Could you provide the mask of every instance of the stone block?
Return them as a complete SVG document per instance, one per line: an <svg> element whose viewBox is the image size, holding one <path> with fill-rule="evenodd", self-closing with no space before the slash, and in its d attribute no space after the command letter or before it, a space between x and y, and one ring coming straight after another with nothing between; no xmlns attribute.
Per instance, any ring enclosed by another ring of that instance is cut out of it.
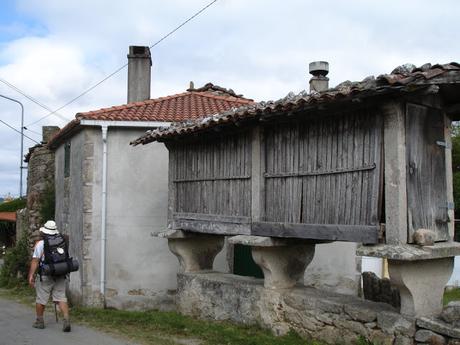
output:
<svg viewBox="0 0 460 345"><path fill-rule="evenodd" d="M436 319L432 318L422 317L417 320L417 326L426 329L430 330L434 332L442 335L452 337L450 338L460 339L460 327L456 327L441 320Z"/></svg>
<svg viewBox="0 0 460 345"><path fill-rule="evenodd" d="M428 229L419 229L414 232L413 237L414 242L418 245L425 246L431 246L435 244L436 237L436 233L432 230Z"/></svg>
<svg viewBox="0 0 460 345"><path fill-rule="evenodd" d="M445 345L446 343L446 338L440 335L429 330L421 329L415 333L415 339L417 342L421 342L426 343L433 345Z"/></svg>
<svg viewBox="0 0 460 345"><path fill-rule="evenodd" d="M459 327L460 327L460 301L452 301L445 307L441 314L441 319L448 323L450 323L454 324Z"/></svg>
<svg viewBox="0 0 460 345"><path fill-rule="evenodd" d="M404 335L413 336L415 332L415 325L413 321L405 318L401 315L397 313L384 311L379 313L378 314L377 319L377 323L378 327L388 334L399 333Z"/></svg>
<svg viewBox="0 0 460 345"><path fill-rule="evenodd" d="M363 308L362 304L348 304L347 306L346 304L344 309L347 314L352 318L355 320L367 323L375 321L377 318L377 313L375 309L367 308Z"/></svg>
<svg viewBox="0 0 460 345"><path fill-rule="evenodd" d="M399 335L395 338L393 345L413 345L414 343L413 339L412 337L408 337Z"/></svg>

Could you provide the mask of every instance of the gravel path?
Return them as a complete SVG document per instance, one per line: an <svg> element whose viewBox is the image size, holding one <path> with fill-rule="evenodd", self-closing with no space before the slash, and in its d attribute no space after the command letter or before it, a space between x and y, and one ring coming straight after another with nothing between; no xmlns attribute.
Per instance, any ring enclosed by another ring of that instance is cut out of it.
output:
<svg viewBox="0 0 460 345"><path fill-rule="evenodd" d="M128 342L114 338L106 334L78 325L72 325L72 332L68 333L63 333L61 329L62 325L55 322L54 315L49 313L45 317L45 322L46 328L42 330L36 329L31 326L35 317L34 310L16 302L0 298L0 345L92 345L135 345L134 343Z"/></svg>

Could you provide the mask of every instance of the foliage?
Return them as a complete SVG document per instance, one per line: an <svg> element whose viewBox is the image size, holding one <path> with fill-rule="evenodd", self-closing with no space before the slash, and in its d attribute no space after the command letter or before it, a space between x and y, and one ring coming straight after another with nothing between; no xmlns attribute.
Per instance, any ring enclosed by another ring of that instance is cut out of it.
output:
<svg viewBox="0 0 460 345"><path fill-rule="evenodd" d="M42 195L40 202L40 208L39 212L42 224L48 220L54 220L55 216L55 193L54 184L52 183L48 183Z"/></svg>
<svg viewBox="0 0 460 345"><path fill-rule="evenodd" d="M192 338L201 340L203 345L218 345L222 344L247 345L276 345L321 344L316 342L307 342L294 332L281 337L275 337L268 331L255 326L236 325L228 322L221 322L201 321L173 312L148 311L144 312L124 311L106 309L76 308L72 311L72 319L106 331L124 335L135 341L151 344L178 344L174 340Z"/></svg>
<svg viewBox="0 0 460 345"><path fill-rule="evenodd" d="M443 299L444 305L447 305L449 302L454 301L460 301L460 288L456 288L448 290L444 293L444 297Z"/></svg>
<svg viewBox="0 0 460 345"><path fill-rule="evenodd" d="M4 257L4 263L0 270L0 287L16 287L24 285L26 282L30 261L29 246L27 234L25 232L23 235L13 248L8 249Z"/></svg>
<svg viewBox="0 0 460 345"><path fill-rule="evenodd" d="M0 205L0 212L13 212L22 209L26 207L26 199L24 198L18 198L11 201L2 203Z"/></svg>

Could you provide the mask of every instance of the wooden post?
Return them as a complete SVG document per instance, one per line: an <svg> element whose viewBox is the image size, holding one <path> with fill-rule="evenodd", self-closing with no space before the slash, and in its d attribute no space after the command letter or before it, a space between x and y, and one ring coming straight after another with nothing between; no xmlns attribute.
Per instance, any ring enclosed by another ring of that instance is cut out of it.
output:
<svg viewBox="0 0 460 345"><path fill-rule="evenodd" d="M260 126L258 126L253 129L251 147L251 213L252 221L259 221L263 220L264 214L264 182L264 154L263 141L262 139L263 135Z"/></svg>
<svg viewBox="0 0 460 345"><path fill-rule="evenodd" d="M403 244L408 242L407 229L407 201L406 178L406 158L405 117L405 111L402 103L391 101L384 106L384 158L385 184L384 188L385 192L385 201L386 223L385 227L386 231L386 244Z"/></svg>
<svg viewBox="0 0 460 345"><path fill-rule="evenodd" d="M446 185L447 183L446 192L447 204L448 223L447 223L450 241L453 241L455 234L454 207L450 207L454 205L453 190L453 183L452 160L452 142L451 138L452 122L448 116L444 115L444 122L445 126L444 133L444 140L446 144L445 157Z"/></svg>

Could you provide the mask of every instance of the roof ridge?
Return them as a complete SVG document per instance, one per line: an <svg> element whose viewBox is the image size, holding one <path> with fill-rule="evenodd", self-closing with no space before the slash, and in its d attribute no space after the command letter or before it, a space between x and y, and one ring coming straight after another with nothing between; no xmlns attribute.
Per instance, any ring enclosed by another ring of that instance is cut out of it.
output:
<svg viewBox="0 0 460 345"><path fill-rule="evenodd" d="M255 102L253 101L255 100L251 99L242 97L231 96L231 95L226 96L220 95L216 95L206 91L205 92L201 91L187 91L191 94L194 94L200 96L210 98L235 102L246 104Z"/></svg>

